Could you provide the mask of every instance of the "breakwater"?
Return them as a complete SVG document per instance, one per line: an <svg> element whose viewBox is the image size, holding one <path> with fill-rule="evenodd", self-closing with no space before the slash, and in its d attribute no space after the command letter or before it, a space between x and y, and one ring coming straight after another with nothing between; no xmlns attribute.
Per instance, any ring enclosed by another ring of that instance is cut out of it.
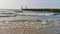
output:
<svg viewBox="0 0 60 34"><path fill-rule="evenodd" d="M44 12L56 12L60 13L60 9L54 9L44 8L46 9L42 8L44 9L23 9L21 10L33 11Z"/></svg>

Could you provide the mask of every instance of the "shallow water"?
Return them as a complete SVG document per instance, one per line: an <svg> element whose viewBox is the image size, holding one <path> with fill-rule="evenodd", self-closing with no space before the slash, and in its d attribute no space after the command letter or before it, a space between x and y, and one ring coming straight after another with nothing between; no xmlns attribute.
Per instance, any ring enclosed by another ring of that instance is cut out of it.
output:
<svg viewBox="0 0 60 34"><path fill-rule="evenodd" d="M17 12L18 16L15 17L0 17L0 19L1 21L5 20L4 22L2 22L0 23L1 26L3 24L3 25L21 25L22 24L22 25L25 25L25 24L31 25L31 24L45 24L49 22L60 23L60 14L57 14L57 15L50 15L50 16L31 16L29 15L29 16L23 16L19 14ZM24 11L19 13L24 13L24 14L27 13L27 14L30 14L33 15L33 14L41 14L42 13L42 14L45 14L50 12L33 12L33 11ZM26 20L26 21L19 21L19 22L18 21L14 21L14 22L8 22L6 20ZM6 22L5 21L6 21ZM18 22L18 23L17 22Z"/></svg>
<svg viewBox="0 0 60 34"><path fill-rule="evenodd" d="M23 18L35 20L39 20L42 19L43 22L46 18L46 20L51 20L49 19L53 20L56 24L56 22L59 23L60 23L60 14L58 13L56 13L56 15L44 16L20 16ZM31 15L36 14L45 14L50 12L39 12L35 11L37 12L31 11L24 11L21 13L33 14ZM39 21L37 21L37 22L38 22Z"/></svg>
<svg viewBox="0 0 60 34"><path fill-rule="evenodd" d="M60 27L47 27L49 28L45 28L33 29L0 29L0 34L60 34ZM42 19L42 21L30 21L22 22L20 21L19 23L15 22L16 23L12 22L6 23L3 22L3 25L18 25L16 24L22 25L20 24L24 25L28 24L29 25L35 23L35 24L39 24L44 23L42 24L47 23L45 22L43 23L44 19L48 19L46 20L53 19L58 19L56 20L52 20L56 23L60 23L60 19L58 18L60 18L60 14L56 14L58 15L45 16L20 16L17 18L16 16L16 19L26 19L30 20L28 19L37 20L35 19L39 20ZM22 13L34 13L38 14L43 13L41 12L29 12L31 11L27 12L29 11L25 11ZM44 13L46 13L46 12L42 12ZM2 18L1 17L1 19L2 19ZM9 19L9 18L8 17L8 19ZM0 22L0 24L1 24L1 23Z"/></svg>

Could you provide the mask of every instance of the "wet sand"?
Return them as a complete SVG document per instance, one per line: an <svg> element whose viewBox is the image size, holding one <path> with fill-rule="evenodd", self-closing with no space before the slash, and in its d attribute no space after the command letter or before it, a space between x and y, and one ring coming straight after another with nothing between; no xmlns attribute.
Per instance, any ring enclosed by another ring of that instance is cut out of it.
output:
<svg viewBox="0 0 60 34"><path fill-rule="evenodd" d="M44 28L32 29L17 29L19 28L13 29L0 29L0 34L59 34L60 32L60 27L47 27L49 28Z"/></svg>

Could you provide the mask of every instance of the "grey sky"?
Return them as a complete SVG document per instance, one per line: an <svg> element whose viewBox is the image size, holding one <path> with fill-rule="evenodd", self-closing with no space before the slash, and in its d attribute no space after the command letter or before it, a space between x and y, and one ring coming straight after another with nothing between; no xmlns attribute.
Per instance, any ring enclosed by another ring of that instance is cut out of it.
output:
<svg viewBox="0 0 60 34"><path fill-rule="evenodd" d="M60 0L0 0L0 8L3 9L9 9L7 8L12 9L10 8L15 9L20 9L22 5L25 9L25 5L26 6L29 8L60 8Z"/></svg>

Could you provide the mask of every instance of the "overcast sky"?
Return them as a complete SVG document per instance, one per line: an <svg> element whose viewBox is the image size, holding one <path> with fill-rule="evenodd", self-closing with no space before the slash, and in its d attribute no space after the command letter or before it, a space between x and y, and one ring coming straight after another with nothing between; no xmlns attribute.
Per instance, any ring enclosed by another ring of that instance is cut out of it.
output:
<svg viewBox="0 0 60 34"><path fill-rule="evenodd" d="M29 8L60 8L60 0L0 0L0 9L9 9L7 8L12 9L20 9L22 5L25 9L25 5L26 6Z"/></svg>

